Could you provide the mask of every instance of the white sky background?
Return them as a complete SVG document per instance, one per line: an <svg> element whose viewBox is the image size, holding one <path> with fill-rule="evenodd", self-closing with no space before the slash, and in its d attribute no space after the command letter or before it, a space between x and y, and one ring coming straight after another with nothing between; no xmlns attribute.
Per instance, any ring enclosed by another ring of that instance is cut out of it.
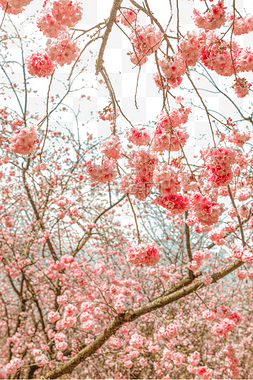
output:
<svg viewBox="0 0 253 380"><path fill-rule="evenodd" d="M137 111L134 104L134 97L138 68L134 68L127 54L131 49L131 45L125 36L114 26L108 41L104 57L105 65L114 86L117 97L127 117L135 124L140 124L150 121L155 121L162 107L162 96L159 94L152 78L153 74L156 70L154 64L154 56L150 56L147 63L143 65L139 80L137 101L139 106ZM80 123L81 137L85 138L87 129L96 137L106 137L110 135L109 122L96 121L96 113L108 104L108 94L103 85L98 85L95 79L94 72L95 58L91 59L92 54L87 51L82 57L87 61L88 67L82 76L84 82L78 81L78 85L88 85L89 88L73 93L64 101L64 105L72 107L76 112L80 104ZM45 0L33 0L23 13L17 16L11 16L12 20L21 31L21 35L34 38L34 43L25 49L25 56L44 48L47 40L38 29L35 22ZM187 129L190 136L185 149L188 157L192 159L202 146L212 142L208 124L206 118L202 119L194 109L187 124ZM76 27L86 29L102 21L109 16L110 10L113 0L80 0L83 7L83 18ZM29 95L29 106L32 113L38 112L42 118L45 114L45 101L49 79L41 78L35 78L29 81L32 90L38 90L38 96ZM181 33L185 34L187 31L198 30L191 19L192 12L195 7L200 10L205 10L204 1L179 0L180 26ZM164 28L170 17L169 0L148 0L151 10ZM220 95L205 92L203 94L209 108L218 112L228 111L227 106ZM253 12L253 2L246 0L236 0L236 6L242 15ZM199 99L178 88L173 90L173 94L183 96L186 100L182 103L187 106L192 100L196 105ZM241 99L236 98L232 90L229 90L229 95L245 110L251 108L251 96ZM252 41L253 31L249 35L235 37L244 49L247 45L252 47ZM72 111L62 113L60 120L67 122L76 131L75 122ZM66 65L57 69L56 78L63 80L68 77L71 66ZM1 96L1 106L8 106L18 111L16 99L12 96L6 100ZM15 73L11 80L22 83L22 70L15 65ZM54 82L51 92L53 96L57 92L63 93L64 88L60 83ZM20 52L14 45L9 48L14 60L20 61ZM129 124L121 116L117 123L120 130L128 128ZM218 78L218 84L226 83L231 86L233 78ZM91 45L90 49L95 54L102 40ZM88 125L81 126L90 118L90 111L95 117ZM202 79L197 80L199 76L195 73L195 83L201 88ZM141 25L149 22L143 15L139 20ZM252 73L242 73L248 80L252 80ZM175 30L175 14L169 29ZM129 0L123 0L122 6L130 6ZM86 98L80 99L81 93L91 97L90 101ZM225 5L229 7L232 1L225 0ZM181 86L188 86L185 78ZM175 13L175 0L172 0L173 8ZM206 88L207 84L204 80L202 88ZM198 140L200 135L205 135L202 140ZM4 13L0 11L0 19ZM7 25L8 16L4 24ZM245 6L247 13L243 12ZM129 30L123 27L126 32Z"/></svg>

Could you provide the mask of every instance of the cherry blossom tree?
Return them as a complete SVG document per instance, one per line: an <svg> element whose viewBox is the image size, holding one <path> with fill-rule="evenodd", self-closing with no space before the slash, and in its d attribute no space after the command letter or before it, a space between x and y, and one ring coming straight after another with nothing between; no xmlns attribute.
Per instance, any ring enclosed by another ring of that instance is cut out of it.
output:
<svg viewBox="0 0 253 380"><path fill-rule="evenodd" d="M165 22L155 15L153 1L115 0L108 2L107 18L91 26L83 22L84 15L89 15L89 6L80 0L46 0L42 3L30 0L1 0L1 82L0 187L0 338L0 376L11 379L93 378L249 378L253 376L252 355L253 330L252 311L253 250L252 244L253 215L252 148L251 77L253 69L253 49L243 45L241 36L253 32L253 15L235 0L227 2L168 0ZM152 77L147 80L156 92L160 104L154 120L143 120L140 125L121 103L106 55L110 39L115 33L123 37L131 50L123 57L136 74L136 86L131 100L136 112L140 112L139 95L144 67L152 67ZM96 96L95 87L107 92L106 104L83 121L80 114ZM185 31L181 21L186 2L191 9L187 25L193 26ZM108 136L100 138L92 131L98 123L108 129ZM83 84L86 69L95 77L89 87ZM222 109L212 107L209 95L222 102ZM27 24L35 34L24 35ZM202 127L193 132L192 125ZM129 222L121 222L127 214ZM70 103L74 93L76 102Z"/></svg>

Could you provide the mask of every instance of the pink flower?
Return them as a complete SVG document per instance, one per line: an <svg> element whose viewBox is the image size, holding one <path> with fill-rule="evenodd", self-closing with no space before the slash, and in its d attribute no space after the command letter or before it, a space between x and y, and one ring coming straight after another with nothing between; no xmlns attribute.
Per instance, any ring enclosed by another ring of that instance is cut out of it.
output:
<svg viewBox="0 0 253 380"><path fill-rule="evenodd" d="M60 316L58 312L56 312L50 311L48 315L48 318L49 322L53 323L59 320L60 318Z"/></svg>
<svg viewBox="0 0 253 380"><path fill-rule="evenodd" d="M117 175L115 161L111 160L106 157L103 160L103 161L102 165L100 165L92 164L92 160L88 161L86 164L87 173L90 175L91 179L96 181L100 183L106 183L109 181L113 180L116 176Z"/></svg>
<svg viewBox="0 0 253 380"><path fill-rule="evenodd" d="M59 350L63 351L67 348L68 344L66 342L62 341L63 342L57 342L56 345L56 349Z"/></svg>
<svg viewBox="0 0 253 380"><path fill-rule="evenodd" d="M138 129L137 129L133 127L129 131L125 131L126 136L129 142L139 146L143 145L147 145L150 142L151 138L149 134L144 128Z"/></svg>
<svg viewBox="0 0 253 380"><path fill-rule="evenodd" d="M173 359L172 359L175 365L181 365L184 360L185 360L185 356L184 353L175 352L173 355Z"/></svg>
<svg viewBox="0 0 253 380"><path fill-rule="evenodd" d="M169 215L174 215L181 214L190 208L189 196L184 194L178 193L174 194L166 195L162 197L157 197L154 202L163 207L167 209Z"/></svg>
<svg viewBox="0 0 253 380"><path fill-rule="evenodd" d="M193 366L195 366L199 364L200 359L200 355L198 351L196 351L190 355L188 359L189 364Z"/></svg>
<svg viewBox="0 0 253 380"><path fill-rule="evenodd" d="M156 246L151 244L139 244L139 245L135 247L131 247L131 245L128 245L127 250L127 261L133 264L138 267L138 266L143 265L152 266L158 263L159 260L161 256L161 254L158 250Z"/></svg>
<svg viewBox="0 0 253 380"><path fill-rule="evenodd" d="M205 379L211 378L210 377L212 374L212 369L210 369L206 367L199 367L197 372L199 376L200 376Z"/></svg>
<svg viewBox="0 0 253 380"><path fill-rule="evenodd" d="M136 20L136 11L135 11L132 9L122 9L121 11L122 13L119 19L124 26L130 27Z"/></svg>
<svg viewBox="0 0 253 380"><path fill-rule="evenodd" d="M146 338L136 333L134 333L131 338L129 343L132 347L137 348L142 348L144 343L146 340Z"/></svg>
<svg viewBox="0 0 253 380"><path fill-rule="evenodd" d="M79 46L78 48L76 40L71 39L70 35L66 33L61 33L57 38L53 39L49 39L47 42L47 48L46 50L50 58L61 66L65 65L66 64L70 64L77 58L80 51Z"/></svg>
<svg viewBox="0 0 253 380"><path fill-rule="evenodd" d="M117 160L121 157L122 152L121 154L122 145L121 145L119 137L111 135L110 138L105 140L101 142L100 147L101 152L102 152L107 158Z"/></svg>
<svg viewBox="0 0 253 380"><path fill-rule="evenodd" d="M55 38L59 37L58 36L61 32L65 32L67 31L67 27L59 22L53 17L51 13L44 13L41 17L37 19L37 26L43 33L46 37Z"/></svg>
<svg viewBox="0 0 253 380"><path fill-rule="evenodd" d="M161 45L161 34L160 30L157 30L155 26L153 24L149 24L144 26L137 25L134 31L131 32L130 36L130 40L131 42L134 46L136 52L142 56L147 55L149 55L155 52Z"/></svg>
<svg viewBox="0 0 253 380"><path fill-rule="evenodd" d="M81 20L82 16L82 8L79 2L75 2L71 0L54 0L52 5L52 9L51 10L54 17L58 22L69 27L73 27L74 26Z"/></svg>
<svg viewBox="0 0 253 380"><path fill-rule="evenodd" d="M10 151L13 152L20 154L26 155L31 154L34 152L35 148L35 143L37 139L37 131L35 126L33 125L28 126L30 127L24 127L20 130L12 134L10 138L11 145L10 146Z"/></svg>
<svg viewBox="0 0 253 380"><path fill-rule="evenodd" d="M46 355L42 354L43 355L37 356L35 358L35 363L40 367L41 367L47 363L48 361L48 359Z"/></svg>
<svg viewBox="0 0 253 380"><path fill-rule="evenodd" d="M245 246L242 252L242 259L241 257L242 261L243 261L250 265L253 265L253 255L252 251L251 251L246 247Z"/></svg>
<svg viewBox="0 0 253 380"><path fill-rule="evenodd" d="M200 43L198 38L195 32L187 32L187 35L180 41L179 48L184 59L186 64L189 66L195 66L199 58L200 52L199 54L200 47Z"/></svg>
<svg viewBox="0 0 253 380"><path fill-rule="evenodd" d="M66 335L63 333L56 333L54 337L54 340L57 342L62 342L66 339Z"/></svg>
<svg viewBox="0 0 253 380"><path fill-rule="evenodd" d="M223 0L219 0L217 4L216 5L212 5L209 11L204 14L204 16L201 16L200 12L195 9L194 9L193 13L194 13L193 19L195 24L196 25L200 28L205 29L214 29L219 28L223 25L224 25L226 20L226 16L225 11L226 7L224 7L224 2Z"/></svg>
<svg viewBox="0 0 253 380"><path fill-rule="evenodd" d="M18 368L22 367L24 363L22 361L20 358L12 358L8 364L6 366L6 372L7 374L11 374L15 373Z"/></svg>
<svg viewBox="0 0 253 380"><path fill-rule="evenodd" d="M42 53L38 52L27 57L25 61L26 63L27 69L30 75L34 76L43 77L47 77L53 74L54 71L56 66L55 64L49 57L46 53Z"/></svg>
<svg viewBox="0 0 253 380"><path fill-rule="evenodd" d="M247 271L245 270L237 270L236 274L238 279L242 281L243 280L247 277Z"/></svg>
<svg viewBox="0 0 253 380"><path fill-rule="evenodd" d="M201 277L203 278L201 278L203 282L206 286L209 286L212 282L213 280L211 276L207 275L203 276Z"/></svg>
<svg viewBox="0 0 253 380"><path fill-rule="evenodd" d="M247 95L248 95L250 88L252 85L250 82L249 84L245 78L236 78L232 87L234 89L235 93L239 98L243 98Z"/></svg>
<svg viewBox="0 0 253 380"><path fill-rule="evenodd" d="M162 195L178 193L181 189L180 182L179 182L177 173L176 173L166 164L162 164L164 165L158 166L156 167L154 171L153 177L153 181L156 187L158 188Z"/></svg>
<svg viewBox="0 0 253 380"><path fill-rule="evenodd" d="M210 310L205 310L202 315L203 315L203 316L207 321L211 321L215 319L216 317L216 313L214 311Z"/></svg>
<svg viewBox="0 0 253 380"><path fill-rule="evenodd" d="M171 324L168 325L165 330L166 334L171 338L174 338L177 334L177 330L178 328L176 324L171 323Z"/></svg>

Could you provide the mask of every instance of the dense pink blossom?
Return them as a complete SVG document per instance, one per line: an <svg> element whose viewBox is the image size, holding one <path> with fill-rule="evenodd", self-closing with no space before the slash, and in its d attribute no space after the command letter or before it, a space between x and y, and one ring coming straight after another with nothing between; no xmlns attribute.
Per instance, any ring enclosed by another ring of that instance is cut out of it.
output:
<svg viewBox="0 0 253 380"><path fill-rule="evenodd" d="M209 182L218 187L220 186L224 186L230 183L233 177L232 169L231 166L235 163L236 153L233 148L229 148L219 147L217 148L205 149L203 148L200 152L204 162L205 171L207 179Z"/></svg>
<svg viewBox="0 0 253 380"><path fill-rule="evenodd" d="M11 145L10 146L10 151L13 152L20 154L26 155L31 154L33 153L35 149L35 145L37 138L37 131L35 126L33 125L28 126L30 127L24 127L20 130L16 132L14 132L10 138Z"/></svg>
<svg viewBox="0 0 253 380"><path fill-rule="evenodd" d="M236 16L234 20L234 17L231 13L227 15L227 20L232 23L234 21L234 22L233 25L233 31L234 35L239 35L246 34L252 31L253 31L253 17L252 15L248 15L244 17L240 17Z"/></svg>
<svg viewBox="0 0 253 380"><path fill-rule="evenodd" d="M143 128L139 129L132 127L129 131L125 131L125 134L129 142L130 142L138 146L145 145L146 145L150 142L151 138L149 133Z"/></svg>
<svg viewBox="0 0 253 380"><path fill-rule="evenodd" d="M155 154L144 149L145 148L140 148L139 150L133 151L130 157L129 164L133 171L135 175L145 179L147 181L152 181L153 173L157 159Z"/></svg>
<svg viewBox="0 0 253 380"><path fill-rule="evenodd" d="M122 151L121 153L122 147L119 137L117 136L111 135L109 139L101 141L100 148L101 151L107 158L117 160L121 157Z"/></svg>
<svg viewBox="0 0 253 380"><path fill-rule="evenodd" d="M52 9L51 9L53 17L60 23L69 27L73 27L74 26L81 20L82 16L82 8L80 3L75 1L69 0L54 0L52 4Z"/></svg>
<svg viewBox="0 0 253 380"><path fill-rule="evenodd" d="M69 34L65 33L61 33L58 37L53 39L49 39L47 42L47 48L46 50L50 58L61 66L67 64L69 65L78 57L80 50L77 44L76 40L72 39L71 38Z"/></svg>
<svg viewBox="0 0 253 380"><path fill-rule="evenodd" d="M246 141L247 142L251 137L251 134L248 132L240 132L236 129L233 129L228 135L228 141L233 143L237 145L238 147L242 147Z"/></svg>
<svg viewBox="0 0 253 380"><path fill-rule="evenodd" d="M97 165L92 163L92 160L89 160L86 164L87 173L88 173L93 180L101 183L105 183L112 180L116 177L117 173L116 170L115 161L111 160L106 157L105 157L101 165Z"/></svg>
<svg viewBox="0 0 253 380"><path fill-rule="evenodd" d="M186 211L190 208L190 204L189 197L190 196L179 193L175 193L177 194L172 194L166 195L162 197L158 197L155 199L155 203L167 209L169 214L170 215L174 215L181 214Z"/></svg>
<svg viewBox="0 0 253 380"><path fill-rule="evenodd" d="M138 267L138 266L143 265L152 266L158 263L159 259L160 261L161 254L155 245L149 244L139 244L138 246L134 247L130 245L128 245L127 250L127 261L128 261Z"/></svg>
<svg viewBox="0 0 253 380"><path fill-rule="evenodd" d="M158 188L162 195L174 194L180 191L181 189L180 182L179 182L177 173L166 164L164 164L160 166L156 166L155 171L154 169L153 179L154 185Z"/></svg>
<svg viewBox="0 0 253 380"><path fill-rule="evenodd" d="M200 59L205 66L209 69L213 70L220 75L225 76L230 76L234 74L234 68L231 57L230 46L230 42L223 39L217 37L214 32L200 32L200 40L201 46L200 55ZM232 46L233 57L234 65L242 70L247 67L248 57L249 56L245 57L246 64L242 68L242 49L237 43L233 41Z"/></svg>
<svg viewBox="0 0 253 380"><path fill-rule="evenodd" d="M242 98L248 95L250 88L252 85L250 82L249 84L245 78L236 78L234 83L232 86L232 87L234 90L237 97Z"/></svg>
<svg viewBox="0 0 253 380"><path fill-rule="evenodd" d="M161 34L160 30L157 30L155 26L151 24L150 24L143 26L137 25L134 31L131 32L130 36L130 40L134 47L134 51L138 54L143 55L141 56L148 55L149 55L155 52L161 45Z"/></svg>
<svg viewBox="0 0 253 380"><path fill-rule="evenodd" d="M132 10L134 9L126 8L128 9L124 9L121 11L122 13L119 18L120 22L125 26L126 26L130 27L135 21L136 23L136 11Z"/></svg>
<svg viewBox="0 0 253 380"><path fill-rule="evenodd" d="M37 27L42 31L45 36L52 38L57 38L58 36L61 32L65 32L67 31L67 27L56 20L50 12L44 12L37 20Z"/></svg>
<svg viewBox="0 0 253 380"><path fill-rule="evenodd" d="M127 174L128 175L123 175L121 178L121 189L124 193L128 193L135 196L138 200L145 200L151 193L151 189L152 183L143 177L138 176L134 176Z"/></svg>
<svg viewBox="0 0 253 380"><path fill-rule="evenodd" d="M179 49L184 59L186 64L189 66L195 66L198 60L199 60L199 56L200 44L199 39L195 32L191 32L187 32L186 36L181 40L179 45Z"/></svg>
<svg viewBox="0 0 253 380"><path fill-rule="evenodd" d="M195 8L193 12L193 17L192 17L196 26L203 29L207 29L207 30L220 28L221 26L225 24L226 18L224 3L224 0L219 0L217 4L216 5L212 5L209 11L207 12L202 16L199 11L198 12Z"/></svg>
<svg viewBox="0 0 253 380"><path fill-rule="evenodd" d="M48 53L43 53L37 52L26 58L26 63L27 69L30 75L35 76L42 77L46 77L52 75L55 69L55 63L51 60L47 54Z"/></svg>
<svg viewBox="0 0 253 380"><path fill-rule="evenodd" d="M210 197L206 196L202 196L202 195L196 192L197 193L194 193L191 199L191 203L195 212L199 222L205 225L211 225L217 223L219 219L219 216L223 213L224 209L222 205L218 203L211 200Z"/></svg>

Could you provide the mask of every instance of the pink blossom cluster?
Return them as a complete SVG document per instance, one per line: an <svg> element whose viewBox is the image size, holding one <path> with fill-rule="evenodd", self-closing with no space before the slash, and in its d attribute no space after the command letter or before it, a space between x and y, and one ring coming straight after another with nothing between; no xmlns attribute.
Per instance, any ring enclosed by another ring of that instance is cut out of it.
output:
<svg viewBox="0 0 253 380"><path fill-rule="evenodd" d="M174 338L177 334L178 330L178 326L174 323L170 323L167 327L166 325L165 333L166 337Z"/></svg>
<svg viewBox="0 0 253 380"><path fill-rule="evenodd" d="M186 67L184 58L181 52L177 52L173 57L169 57L163 58L158 60L159 65L163 72L165 77L166 77L168 85L174 88L180 85L182 81L184 75L186 71Z"/></svg>
<svg viewBox="0 0 253 380"><path fill-rule="evenodd" d="M38 52L27 57L25 61L29 74L33 76L43 77L47 77L53 74L56 65L45 52L42 53Z"/></svg>
<svg viewBox="0 0 253 380"><path fill-rule="evenodd" d="M203 379L207 379L211 377L213 372L213 370L204 366L200 367L198 367L197 371L198 375L202 377Z"/></svg>
<svg viewBox="0 0 253 380"><path fill-rule="evenodd" d="M128 245L127 250L127 261L134 265L138 267L141 265L153 266L153 265L157 264L160 259L161 255L161 254L155 245L149 243L147 244L139 244L138 246L134 247L130 245Z"/></svg>
<svg viewBox="0 0 253 380"><path fill-rule="evenodd" d="M161 75L161 78L160 75L158 73L154 73L153 76L154 81L157 87L159 87L159 90L163 90L169 91L173 86L173 88L178 87L181 83L183 79L183 77L177 77L177 79L170 82L166 77Z"/></svg>
<svg viewBox="0 0 253 380"><path fill-rule="evenodd" d="M9 5L13 7L18 8L26 6L30 4L32 0L8 0Z"/></svg>
<svg viewBox="0 0 253 380"><path fill-rule="evenodd" d="M134 333L131 338L129 344L133 347L137 349L140 348L142 348L146 340L146 338L136 333Z"/></svg>
<svg viewBox="0 0 253 380"><path fill-rule="evenodd" d="M188 195L179 193L175 193L177 194L172 194L166 195L162 197L157 197L153 202L167 209L168 211L168 215L176 215L181 214L186 211L190 208L190 199Z"/></svg>
<svg viewBox="0 0 253 380"><path fill-rule="evenodd" d="M188 358L188 361L190 365L195 366L199 364L200 359L200 355L198 351L195 351L195 352L191 354Z"/></svg>
<svg viewBox="0 0 253 380"><path fill-rule="evenodd" d="M111 160L106 157L103 160L102 165L97 165L92 163L92 160L89 160L86 164L86 168L87 172L93 180L98 182L101 183L106 183L109 181L113 180L116 176L117 175L115 161Z"/></svg>
<svg viewBox="0 0 253 380"><path fill-rule="evenodd" d="M233 250L233 256L239 260L244 261L246 264L253 265L253 252L248 248L246 247L242 248L238 247Z"/></svg>
<svg viewBox="0 0 253 380"><path fill-rule="evenodd" d="M214 32L207 32L202 31L200 34L200 41L201 45L200 54L200 59L203 64L208 68L215 71L218 74L224 76L230 76L234 74L234 67L231 58L230 46L230 42L219 38ZM244 69L248 68L248 63L249 55L246 51L242 56L242 50L237 43L233 41L232 45L232 49L234 64L236 68L240 68L240 71L244 71Z"/></svg>
<svg viewBox="0 0 253 380"><path fill-rule="evenodd" d="M140 200L144 200L151 194L151 190L152 183L144 178L144 177L137 176L133 176L129 174L128 174L121 176L121 189L124 193L128 193L135 196L136 199Z"/></svg>
<svg viewBox="0 0 253 380"><path fill-rule="evenodd" d="M225 318L219 323L215 323L212 328L211 331L212 333L220 336L221 337L226 337L228 333L229 332L233 330L235 328L236 324L234 320L231 320L227 318Z"/></svg>
<svg viewBox="0 0 253 380"><path fill-rule="evenodd" d="M15 373L17 369L22 367L24 365L23 361L19 358L12 358L8 364L6 366L6 372L7 374L11 374Z"/></svg>
<svg viewBox="0 0 253 380"><path fill-rule="evenodd" d="M108 120L109 121L113 121L114 117L114 113L112 107L108 106L105 106L102 111L98 111L99 117L100 119L104 121ZM115 117L117 118L120 114L118 109L116 109L116 113Z"/></svg>
<svg viewBox="0 0 253 380"><path fill-rule="evenodd" d="M202 261L207 259L208 258L210 254L208 250L206 249L203 251L195 251L192 255L193 260L189 263L188 264L188 268L194 272L195 273L196 273L198 269L201 265Z"/></svg>
<svg viewBox="0 0 253 380"><path fill-rule="evenodd" d="M120 142L120 140L118 136L111 135L108 140L103 140L100 145L100 149L101 151L107 158L117 160L121 157L122 154L121 149L122 151L122 146Z"/></svg>
<svg viewBox="0 0 253 380"><path fill-rule="evenodd" d="M162 45L161 38L161 33L159 29L158 31L153 24L149 24L144 26L137 25L134 31L131 32L130 36L130 40L134 48L134 52L130 54L131 56L131 62L136 65L140 65L146 62L147 57L156 51Z"/></svg>
<svg viewBox="0 0 253 380"><path fill-rule="evenodd" d="M236 95L240 98L244 98L249 92L252 85L252 84L247 82L246 78L237 78L236 77L235 82L232 86L232 87L234 90Z"/></svg>
<svg viewBox="0 0 253 380"><path fill-rule="evenodd" d="M119 22L119 21L125 26L129 27L135 22L136 22L137 17L136 15L136 11L130 8L126 8L121 10L121 14L118 19L117 22Z"/></svg>
<svg viewBox="0 0 253 380"><path fill-rule="evenodd" d="M191 203L193 207L193 210L196 214L196 216L199 222L200 223L204 225L210 226L218 222L220 216L224 210L223 205L220 204L211 200L212 199L208 196L203 196L199 193L195 192L192 197L191 199Z"/></svg>
<svg viewBox="0 0 253 380"><path fill-rule="evenodd" d="M235 17L235 19L233 25L233 31L234 35L239 35L246 34L252 31L253 31L253 17L252 15L248 15L244 17ZM227 15L227 20L232 23L234 18L233 13L232 15L231 13Z"/></svg>
<svg viewBox="0 0 253 380"><path fill-rule="evenodd" d="M174 109L169 113L169 117L163 110L159 116L158 127L155 132L153 140L151 146L152 150L160 152L165 151L163 150L177 151L181 149L181 145L184 146L189 136L186 130L186 126L180 124L184 124L188 121L188 116L191 110L190 108L180 108L180 110Z"/></svg>
<svg viewBox="0 0 253 380"><path fill-rule="evenodd" d="M12 131L16 131L18 126L22 126L25 123L23 119L19 118L19 116L15 115L11 122L10 121Z"/></svg>
<svg viewBox="0 0 253 380"><path fill-rule="evenodd" d="M111 337L107 342L108 345L113 348L120 349L118 348L122 347L123 343L121 339L115 337Z"/></svg>
<svg viewBox="0 0 253 380"><path fill-rule="evenodd" d="M60 23L69 27L73 27L74 26L81 20L82 16L82 8L80 3L79 2L75 2L72 0L54 0L52 4L52 8L51 10L52 14L56 21Z"/></svg>
<svg viewBox="0 0 253 380"><path fill-rule="evenodd" d="M209 239L213 241L218 245L224 244L225 242L224 237L225 237L227 232L225 228L223 228L219 227L219 228L212 229L209 234Z"/></svg>
<svg viewBox="0 0 253 380"><path fill-rule="evenodd" d="M151 138L149 134L145 129L145 128L138 129L134 127L132 127L129 131L125 131L125 134L129 142L130 142L138 146L145 145L146 145L150 142Z"/></svg>
<svg viewBox="0 0 253 380"><path fill-rule="evenodd" d="M219 28L225 24L226 20L226 16L225 11L226 7L224 7L224 0L219 0L217 4L216 5L212 5L209 11L208 11L202 16L198 10L194 9L192 18L195 24L198 28L206 29L207 30L211 30Z"/></svg>
<svg viewBox="0 0 253 380"><path fill-rule="evenodd" d="M156 166L153 176L153 181L154 185L158 188L162 195L167 195L176 193L180 191L181 189L180 183L178 179L178 174L174 172L175 171L166 164L162 164L164 165Z"/></svg>
<svg viewBox="0 0 253 380"><path fill-rule="evenodd" d="M240 132L236 129L233 129L228 135L228 141L235 144L239 147L242 147L246 141L250 140L251 136L250 132Z"/></svg>
<svg viewBox="0 0 253 380"><path fill-rule="evenodd" d="M203 148L200 152L201 156L204 161L205 171L207 180L213 185L217 187L222 186L228 185L231 181L233 177L231 166L235 163L236 153L233 148L218 147L216 148Z"/></svg>
<svg viewBox="0 0 253 380"><path fill-rule="evenodd" d="M133 174L146 180L151 182L152 181L153 173L155 166L157 162L157 159L155 154L144 149L145 148L140 148L139 150L133 151L131 155L129 160L129 164L133 171Z"/></svg>
<svg viewBox="0 0 253 380"><path fill-rule="evenodd" d="M41 17L38 18L37 23L37 27L38 27L40 31L42 31L45 36L52 38L57 38L58 36L61 32L65 32L67 31L67 27L56 20L50 12L44 12Z"/></svg>
<svg viewBox="0 0 253 380"><path fill-rule="evenodd" d="M58 312L50 311L48 315L48 319L50 323L54 323L58 321L60 318L60 316Z"/></svg>
<svg viewBox="0 0 253 380"><path fill-rule="evenodd" d="M213 320L217 317L216 312L212 310L207 309L205 310L204 311L202 314L204 319L205 318L207 321L211 321Z"/></svg>
<svg viewBox="0 0 253 380"><path fill-rule="evenodd" d="M228 373L229 377L233 379L237 379L239 376L239 368L237 367L239 363L239 361L236 357L235 355L235 351L233 346L229 344L228 346L227 344L223 350L223 352L226 356L226 363L228 367Z"/></svg>
<svg viewBox="0 0 253 380"><path fill-rule="evenodd" d="M30 127L24 127L18 131L13 133L10 139L11 144L10 145L10 152L14 152L20 154L26 155L31 154L33 153L35 149L35 145L37 138L37 131L35 126L33 125L28 126Z"/></svg>
<svg viewBox="0 0 253 380"><path fill-rule="evenodd" d="M11 14L16 15L24 11L24 6L26 6L33 0L1 0L0 2L0 6L7 14Z"/></svg>
<svg viewBox="0 0 253 380"><path fill-rule="evenodd" d="M61 66L65 65L66 64L70 64L77 58L80 51L79 46L78 48L76 40L73 40L68 33L60 33L57 38L47 40L47 47L46 51L48 55L50 58Z"/></svg>
<svg viewBox="0 0 253 380"><path fill-rule="evenodd" d="M200 48L200 44L199 39L195 32L194 31L192 32L187 32L186 36L180 41L179 46L179 51L181 52L182 56L184 59L187 66L195 66L197 62L199 59L200 54L199 52Z"/></svg>

